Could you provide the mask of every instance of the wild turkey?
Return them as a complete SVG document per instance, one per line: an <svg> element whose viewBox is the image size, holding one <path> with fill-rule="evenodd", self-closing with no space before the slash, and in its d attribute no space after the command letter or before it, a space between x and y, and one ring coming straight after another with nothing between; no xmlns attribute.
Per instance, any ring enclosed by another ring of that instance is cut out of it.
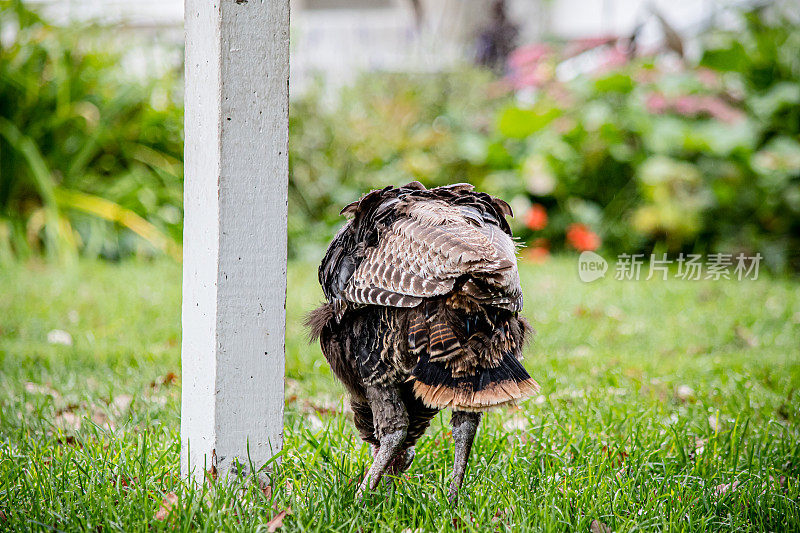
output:
<svg viewBox="0 0 800 533"><path fill-rule="evenodd" d="M340 213L352 217L334 237L319 268L319 278L327 302L310 314L307 321L314 339L319 338L323 352L335 375L342 381L349 393L356 426L363 440L372 445L374 461L358 490L359 498L367 488L374 489L384 472L398 473L408 468L414 458L414 445L439 409L452 408L452 432L455 443L455 460L449 498L454 503L462 483L472 443L483 411L523 399L540 388L520 363L522 346L531 328L519 314L523 300L516 263L516 249L505 215L513 215L507 202L475 191L468 183L428 189L416 181L401 187L373 191L345 207Z"/></svg>

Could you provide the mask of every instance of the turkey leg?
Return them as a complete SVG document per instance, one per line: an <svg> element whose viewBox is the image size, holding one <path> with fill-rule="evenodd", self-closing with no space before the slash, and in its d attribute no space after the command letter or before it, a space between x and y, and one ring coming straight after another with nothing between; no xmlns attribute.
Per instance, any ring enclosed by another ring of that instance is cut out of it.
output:
<svg viewBox="0 0 800 533"><path fill-rule="evenodd" d="M376 437L380 444L375 454L373 463L357 491L356 495L357 499L361 499L365 490L374 490L389 465L401 450L407 434L409 418L399 393L394 387L368 387L366 393L368 402L372 410Z"/></svg>
<svg viewBox="0 0 800 533"><path fill-rule="evenodd" d="M450 503L454 505L457 503L458 493L463 481L474 438L482 415L480 413L461 411L454 411L451 419L452 433L455 445L454 454L454 458L453 477L448 496Z"/></svg>

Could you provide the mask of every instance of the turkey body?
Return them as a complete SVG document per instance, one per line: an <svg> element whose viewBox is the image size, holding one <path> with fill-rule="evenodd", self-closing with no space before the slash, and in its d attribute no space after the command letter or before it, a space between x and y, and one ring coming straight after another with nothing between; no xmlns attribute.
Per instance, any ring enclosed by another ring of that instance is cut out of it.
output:
<svg viewBox="0 0 800 533"><path fill-rule="evenodd" d="M309 315L308 323L332 369L348 390L356 426L363 440L371 444L376 458L359 491L375 487L383 472L396 473L408 467L413 459L413 447L439 409L451 408L456 455L450 499L455 501L482 411L521 400L539 389L520 363L522 348L530 328L519 314L523 300L516 263L516 249L505 216L512 213L506 202L474 191L471 185L459 184L427 190L416 181L404 186L373 191L341 210L351 217L332 241L319 268L319 277L327 302Z"/></svg>

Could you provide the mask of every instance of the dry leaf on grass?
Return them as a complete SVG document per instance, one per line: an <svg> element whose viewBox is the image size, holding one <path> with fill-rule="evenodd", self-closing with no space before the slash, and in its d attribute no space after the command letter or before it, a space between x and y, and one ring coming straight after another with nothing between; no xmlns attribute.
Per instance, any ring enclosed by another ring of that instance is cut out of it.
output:
<svg viewBox="0 0 800 533"><path fill-rule="evenodd" d="M81 425L81 417L70 409L66 409L57 413L54 422L57 427L66 430L76 431L80 429Z"/></svg>
<svg viewBox="0 0 800 533"><path fill-rule="evenodd" d="M116 424L102 411L95 409L92 413L91 417L91 421L95 424L101 428L112 431L116 430Z"/></svg>
<svg viewBox="0 0 800 533"><path fill-rule="evenodd" d="M683 402L692 401L696 399L696 394L694 390L688 385L683 384L678 386L675 392L676 397Z"/></svg>
<svg viewBox="0 0 800 533"><path fill-rule="evenodd" d="M73 342L72 336L67 332L63 330L55 329L48 332L47 337L47 342L50 344L55 344L59 345L72 346Z"/></svg>
<svg viewBox="0 0 800 533"><path fill-rule="evenodd" d="M738 340L745 346L750 348L757 347L759 344L758 338L748 329L740 325L735 327L735 333Z"/></svg>
<svg viewBox="0 0 800 533"><path fill-rule="evenodd" d="M590 533L612 533L613 530L606 524L598 520L592 520L590 527Z"/></svg>
<svg viewBox="0 0 800 533"><path fill-rule="evenodd" d="M463 530L475 530L476 526L476 521L475 517L470 513L468 517L462 516L457 516L453 517L451 521L453 528L460 531Z"/></svg>
<svg viewBox="0 0 800 533"><path fill-rule="evenodd" d="M173 492L169 492L171 493L166 494L158 510L154 516L156 520L162 521L167 519L175 505L177 504L178 500L178 496Z"/></svg>
<svg viewBox="0 0 800 533"><path fill-rule="evenodd" d="M502 522L506 515L511 515L513 511L509 508L502 509L498 508L495 513L491 520L492 523Z"/></svg>
<svg viewBox="0 0 800 533"><path fill-rule="evenodd" d="M218 462L215 449L212 449L212 454L211 463L210 467L206 470L205 475L205 481L212 483L216 482L218 475L218 471L216 466Z"/></svg>
<svg viewBox="0 0 800 533"><path fill-rule="evenodd" d="M519 416L514 416L503 422L503 429L508 433L516 431L520 431L527 430L529 426L529 421L525 417Z"/></svg>
<svg viewBox="0 0 800 533"><path fill-rule="evenodd" d="M211 483L215 483L218 478L218 471L216 467L217 466L212 465L207 469L205 473L205 480Z"/></svg>
<svg viewBox="0 0 800 533"><path fill-rule="evenodd" d="M133 400L132 396L126 394L116 395L110 405L112 411L115 416L120 416L124 414L129 408Z"/></svg>
<svg viewBox="0 0 800 533"><path fill-rule="evenodd" d="M621 467L624 463L626 459L630 455L623 449L613 450L606 445L603 445L602 450L616 465L616 466Z"/></svg>
<svg viewBox="0 0 800 533"><path fill-rule="evenodd" d="M722 484L718 485L714 488L714 492L716 496L723 496L729 492L734 491L737 489L740 483L737 480L732 483Z"/></svg>
<svg viewBox="0 0 800 533"><path fill-rule="evenodd" d="M272 485L266 481L260 479L259 483L259 487L263 495L268 499L272 499Z"/></svg>
<svg viewBox="0 0 800 533"><path fill-rule="evenodd" d="M149 384L150 388L154 388L166 387L174 385L178 383L178 378L175 373L170 371L165 375L158 378L154 380Z"/></svg>
<svg viewBox="0 0 800 533"><path fill-rule="evenodd" d="M314 403L307 401L303 402L302 411L307 414L315 414L320 416L329 415L334 416L338 414L340 405L339 403L329 399L321 399Z"/></svg>
<svg viewBox="0 0 800 533"><path fill-rule="evenodd" d="M33 394L47 395L56 398L60 398L61 396L58 392L48 385L44 384L40 384L32 382L25 382L24 387L26 392Z"/></svg>
<svg viewBox="0 0 800 533"><path fill-rule="evenodd" d="M133 488L132 485L139 479L137 478L130 479L122 475L112 475L110 479L111 484L118 487L123 490L129 490Z"/></svg>
<svg viewBox="0 0 800 533"><path fill-rule="evenodd" d="M78 442L74 435L65 435L57 437L57 443L61 445L74 446L81 448L83 447L82 443Z"/></svg>
<svg viewBox="0 0 800 533"><path fill-rule="evenodd" d="M115 418L122 416L130 407L132 400L131 395L119 395L109 402L107 411L104 407L96 405L91 405L87 407L85 404L70 404L63 408L56 411L54 423L57 427L66 430L77 431L81 428L83 416L75 412L80 409L90 409L90 413L86 414L86 418L90 419L93 423L102 428L112 431L116 429L116 424L113 418L109 417L108 411Z"/></svg>
<svg viewBox="0 0 800 533"><path fill-rule="evenodd" d="M291 507L281 511L272 518L266 525L268 533L274 533L275 531L283 526L283 521L286 515L291 513Z"/></svg>

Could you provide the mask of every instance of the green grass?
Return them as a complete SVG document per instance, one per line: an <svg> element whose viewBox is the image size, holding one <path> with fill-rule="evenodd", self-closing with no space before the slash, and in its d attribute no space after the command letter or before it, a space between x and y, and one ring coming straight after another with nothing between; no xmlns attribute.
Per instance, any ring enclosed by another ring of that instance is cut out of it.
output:
<svg viewBox="0 0 800 533"><path fill-rule="evenodd" d="M286 446L273 476L275 490L266 494L250 483L188 489L179 478L180 268L169 262L108 264L87 262L68 268L34 265L1 267L0 285L0 530L264 530L277 511L291 508L282 530L385 531L526 531L532 529L573 531L653 529L676 530L800 530L800 286L796 281L764 278L754 282L620 281L609 279L586 285L577 280L574 258L556 258L543 266L522 266L527 313L538 332L524 363L542 386L542 395L512 409L487 415L477 438L459 507L451 510L444 497L453 455L446 414L439 415L418 446L416 461L407 474L358 503L353 501L355 485L369 464L368 448L359 441L344 407L341 387L334 381L318 348L307 344L300 317L320 300L313 265L291 264L288 301ZM155 518L165 496L174 492L179 498L163 521ZM48 333L57 329L70 333L72 345L48 344Z"/></svg>

